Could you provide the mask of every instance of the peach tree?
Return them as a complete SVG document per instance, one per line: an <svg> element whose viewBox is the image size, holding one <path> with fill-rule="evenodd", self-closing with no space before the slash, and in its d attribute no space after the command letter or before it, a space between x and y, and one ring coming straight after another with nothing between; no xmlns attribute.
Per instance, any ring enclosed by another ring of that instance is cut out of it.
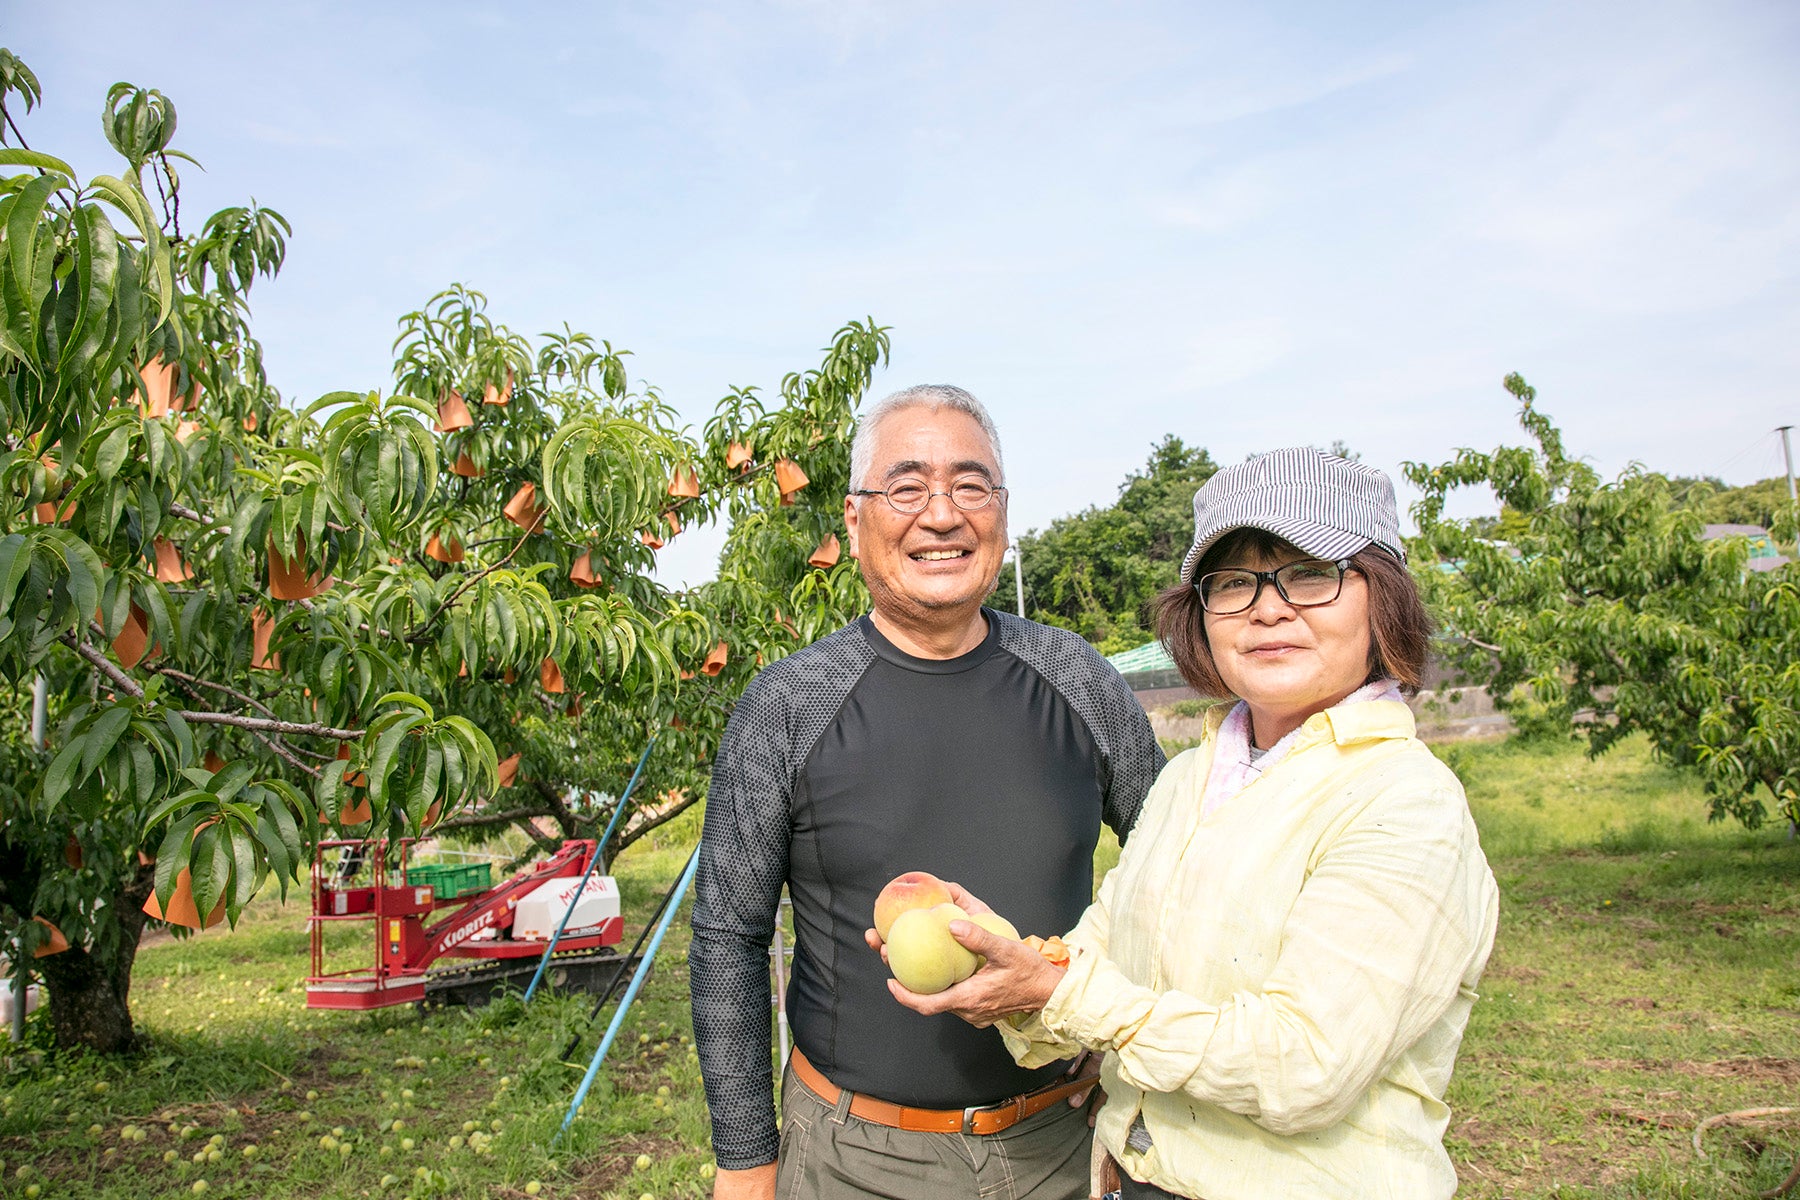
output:
<svg viewBox="0 0 1800 1200"><path fill-rule="evenodd" d="M41 955L56 1042L115 1052L135 1041L127 1000L132 959L148 910L189 926L236 919L253 897L297 882L325 836L398 837L522 826L542 840L601 832L644 745L657 745L608 849L612 853L703 797L706 766L736 693L755 668L857 612L867 599L835 547L854 410L887 348L886 330L858 321L839 331L819 368L790 375L766 403L753 389L734 389L695 435L652 388L632 386L624 352L569 328L529 340L491 319L481 294L456 286L402 318L392 390L335 392L296 407L269 382L248 318L251 287L280 270L290 229L277 212L252 205L226 209L183 229L175 106L157 91L118 84L108 94L103 124L124 168L91 177L25 143L17 119L41 101L37 80L16 56L0 55L0 314L0 673L11 686L0 743L0 916L12 955ZM655 549L688 525L730 523L717 581L677 592L656 580Z"/></svg>
<svg viewBox="0 0 1800 1200"><path fill-rule="evenodd" d="M1419 533L1412 543L1415 573L1446 626L1452 660L1469 681L1489 687L1497 707L1512 714L1524 731L1583 735L1596 756L1630 735L1643 734L1663 760L1696 769L1708 794L1712 819L1733 818L1754 829L1772 813L1790 822L1800 818L1800 567L1753 573L1743 539L1702 540L1699 510L1678 496L1667 478L1635 468L1609 482L1565 449L1559 429L1536 406L1536 391L1515 373L1504 380L1534 444L1460 453L1439 466L1409 462L1405 474L1422 495L1411 511ZM1493 539L1478 521L1449 519L1444 508L1454 490L1473 487L1490 490L1508 514L1505 542Z"/></svg>

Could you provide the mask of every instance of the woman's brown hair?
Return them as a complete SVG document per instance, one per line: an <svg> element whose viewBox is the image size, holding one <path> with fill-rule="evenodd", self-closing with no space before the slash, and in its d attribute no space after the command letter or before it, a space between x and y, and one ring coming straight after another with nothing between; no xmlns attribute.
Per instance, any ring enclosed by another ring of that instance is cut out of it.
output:
<svg viewBox="0 0 1800 1200"><path fill-rule="evenodd" d="M1415 693L1422 684L1429 655L1433 623L1407 566L1387 551L1372 544L1349 557L1350 567L1363 575L1367 583L1371 642L1370 667L1366 682L1385 677L1395 678L1407 694ZM1203 608L1194 585L1179 582L1157 595L1154 604L1157 635L1169 650L1180 674L1198 693L1206 696L1229 697L1232 693L1218 673L1205 633ZM1266 559L1287 559L1306 554L1277 536L1261 529L1242 527L1223 536L1204 555L1195 569L1194 579L1243 554Z"/></svg>

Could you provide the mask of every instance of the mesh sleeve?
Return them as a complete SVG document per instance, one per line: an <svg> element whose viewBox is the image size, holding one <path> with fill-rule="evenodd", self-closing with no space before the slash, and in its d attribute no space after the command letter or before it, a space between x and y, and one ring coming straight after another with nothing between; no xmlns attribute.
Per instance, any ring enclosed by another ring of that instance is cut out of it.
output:
<svg viewBox="0 0 1800 1200"><path fill-rule="evenodd" d="M752 682L734 710L717 753L706 804L692 915L693 938L689 958L693 1026L711 1119L715 1157L720 1168L739 1171L775 1161L780 1146L774 1114L768 947L772 939L780 894L788 874L792 799L800 765L874 655L852 626L768 668Z"/></svg>
<svg viewBox="0 0 1800 1200"><path fill-rule="evenodd" d="M1128 838L1143 801L1166 762L1147 715L1121 676L1091 645L1074 633L991 610L989 614L1000 622L1002 646L1039 672L1059 692L1086 724L1100 751L1105 796L1103 817L1122 843Z"/></svg>

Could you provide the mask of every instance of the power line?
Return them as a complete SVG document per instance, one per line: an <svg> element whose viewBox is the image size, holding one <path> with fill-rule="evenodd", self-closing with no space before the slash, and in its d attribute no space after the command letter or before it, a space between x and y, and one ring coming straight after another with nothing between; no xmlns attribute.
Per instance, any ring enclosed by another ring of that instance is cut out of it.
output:
<svg viewBox="0 0 1800 1200"><path fill-rule="evenodd" d="M1723 463L1708 473L1715 478L1724 479L1727 471L1734 465L1753 453L1759 451L1763 452L1765 463L1773 463L1780 448L1775 444L1780 436L1779 431L1771 431L1760 435L1735 453Z"/></svg>

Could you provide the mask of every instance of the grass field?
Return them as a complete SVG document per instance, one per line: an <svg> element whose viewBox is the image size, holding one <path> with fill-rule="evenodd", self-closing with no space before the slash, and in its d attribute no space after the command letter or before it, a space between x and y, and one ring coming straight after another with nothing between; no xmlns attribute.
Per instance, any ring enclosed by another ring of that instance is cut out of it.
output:
<svg viewBox="0 0 1800 1200"><path fill-rule="evenodd" d="M1439 749L1463 777L1504 899L1501 933L1470 1025L1449 1100L1456 1111L1449 1140L1470 1197L1741 1197L1779 1185L1800 1152L1800 1114L1716 1129L1703 1141L1704 1161L1693 1151L1691 1132L1710 1114L1800 1103L1800 849L1780 827L1754 833L1704 822L1704 799L1691 779L1656 765L1637 743L1591 764L1572 748L1458 744Z"/></svg>
<svg viewBox="0 0 1800 1200"><path fill-rule="evenodd" d="M149 1197L680 1197L710 1192L707 1127L686 1012L685 928L678 922L581 1115L560 1142L556 1133L610 1009L566 1064L553 1057L586 1020L591 1001L581 996L501 1003L483 1011L397 1009L370 1015L307 1012L299 983L306 970L305 904L259 902L238 929L145 946L135 975L133 1011L152 1048L126 1063L46 1054L37 1018L25 1052L7 1055L0 1089L0 1195L138 1200ZM1465 778L1504 899L1501 935L1452 1085L1450 1145L1471 1198L1743 1198L1779 1184L1800 1152L1800 1116L1788 1114L1713 1128L1699 1158L1689 1139L1709 1115L1800 1102L1800 849L1779 828L1754 833L1705 823L1697 787L1632 744L1592 764L1575 747L1460 743L1439 748ZM697 828L691 815L631 850L617 866L633 934L679 871Z"/></svg>

